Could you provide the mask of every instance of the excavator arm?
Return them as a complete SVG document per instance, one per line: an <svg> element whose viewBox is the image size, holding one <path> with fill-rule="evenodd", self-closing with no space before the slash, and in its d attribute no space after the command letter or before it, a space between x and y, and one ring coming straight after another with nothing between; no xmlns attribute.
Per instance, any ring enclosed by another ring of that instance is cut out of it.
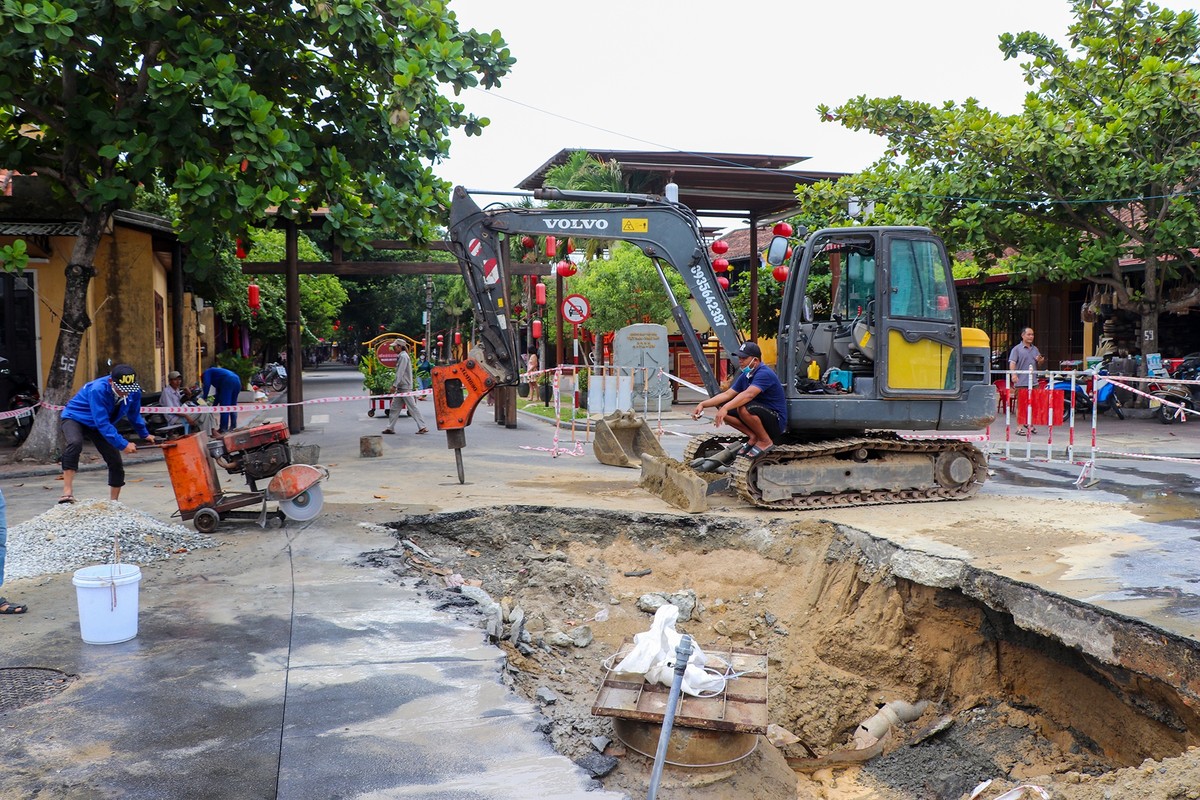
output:
<svg viewBox="0 0 1200 800"><path fill-rule="evenodd" d="M456 451L460 483L463 479L461 449L465 444L464 430L485 393L498 386L515 384L519 376L518 346L507 297L507 235L568 236L577 239L608 239L632 242L653 260L671 300L673 314L707 390L714 395L719 388L683 306L672 294L661 265L664 261L681 275L724 349L733 353L742 342L730 309L708 257L697 218L686 207L652 195L540 189L533 192L534 199L613 204L583 209L515 208L480 209L464 187L455 187L451 202L449 240L459 262L480 331L479 344L463 363L433 369L435 410L438 428L447 432L449 446Z"/></svg>

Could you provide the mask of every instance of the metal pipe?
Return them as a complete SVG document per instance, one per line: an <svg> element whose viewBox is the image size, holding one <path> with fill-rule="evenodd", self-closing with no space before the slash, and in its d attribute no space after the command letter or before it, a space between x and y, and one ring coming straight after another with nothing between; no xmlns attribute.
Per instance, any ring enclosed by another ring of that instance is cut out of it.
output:
<svg viewBox="0 0 1200 800"><path fill-rule="evenodd" d="M665 712L653 766L647 800L655 800L665 761L666 754L672 729L684 675L693 649L693 641L690 635L684 635L675 651L674 675Z"/></svg>

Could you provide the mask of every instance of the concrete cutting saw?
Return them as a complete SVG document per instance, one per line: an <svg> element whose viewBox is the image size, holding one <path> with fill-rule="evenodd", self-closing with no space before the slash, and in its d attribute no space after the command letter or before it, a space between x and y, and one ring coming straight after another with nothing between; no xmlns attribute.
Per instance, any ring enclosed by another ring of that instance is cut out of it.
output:
<svg viewBox="0 0 1200 800"><path fill-rule="evenodd" d="M198 531L211 534L224 519L253 519L265 527L269 519L308 521L314 519L323 507L322 481L330 477L327 468L299 461L315 459L315 455L307 452L308 458L299 458L301 452L316 449L311 446L290 445L286 423L268 423L211 437L203 431L163 442L163 450L181 518L192 521ZM248 483L249 492L227 492L222 489L217 471L218 466L230 474L242 474ZM278 508L272 515L268 513L268 501L276 501ZM258 511L238 510L258 505ZM258 488L261 481L268 481L265 489Z"/></svg>

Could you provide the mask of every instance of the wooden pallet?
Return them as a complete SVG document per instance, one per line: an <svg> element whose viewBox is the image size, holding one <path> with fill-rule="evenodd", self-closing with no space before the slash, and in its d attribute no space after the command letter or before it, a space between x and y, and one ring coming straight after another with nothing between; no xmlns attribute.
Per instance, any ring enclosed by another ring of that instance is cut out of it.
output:
<svg viewBox="0 0 1200 800"><path fill-rule="evenodd" d="M680 694L673 724L707 730L765 734L768 723L767 697L768 693L767 654L742 648L734 648L720 651L701 645L710 667L723 670L725 662L731 663L731 673L745 673L727 682L724 690L716 696L703 698ZM605 675L592 710L593 715L662 723L671 691L669 686L648 683L642 675L609 671ZM633 641L626 641L611 661L618 665L633 649Z"/></svg>

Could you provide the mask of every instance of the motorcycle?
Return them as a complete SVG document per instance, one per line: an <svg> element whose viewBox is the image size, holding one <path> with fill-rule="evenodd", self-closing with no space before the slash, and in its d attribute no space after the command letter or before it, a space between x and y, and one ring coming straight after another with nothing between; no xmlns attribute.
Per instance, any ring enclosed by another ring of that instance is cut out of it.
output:
<svg viewBox="0 0 1200 800"><path fill-rule="evenodd" d="M1098 390L1094 389L1097 378L1108 374L1106 370L1087 370L1078 374L1074 386L1074 393L1072 397L1072 383L1069 377L1056 376L1052 382L1051 389L1064 391L1063 409L1064 419L1069 416L1073 405L1077 416L1083 414L1090 414L1094 406L1099 414L1112 410L1118 419L1125 419L1119 399L1115 392L1115 387L1111 382L1103 381Z"/></svg>
<svg viewBox="0 0 1200 800"><path fill-rule="evenodd" d="M274 392L282 392L287 386L288 373L285 366L274 361L251 377L251 383L256 386L269 386Z"/></svg>
<svg viewBox="0 0 1200 800"><path fill-rule="evenodd" d="M19 445L25 441L32 428L35 414L40 402L40 393L36 384L22 374L12 372L7 358L0 356L0 411L15 411L23 409L32 409L28 413L0 419L0 434L11 439L14 444Z"/></svg>
<svg viewBox="0 0 1200 800"><path fill-rule="evenodd" d="M1186 384L1173 384L1165 386L1150 386L1150 394L1159 401L1155 410L1158 420L1164 424L1172 424L1185 416L1175 406L1182 406L1189 411L1194 411L1199 407L1200 387ZM1190 381L1200 380L1200 354L1191 354L1183 359L1170 373L1170 377L1175 380ZM1150 406L1154 407L1153 400Z"/></svg>

